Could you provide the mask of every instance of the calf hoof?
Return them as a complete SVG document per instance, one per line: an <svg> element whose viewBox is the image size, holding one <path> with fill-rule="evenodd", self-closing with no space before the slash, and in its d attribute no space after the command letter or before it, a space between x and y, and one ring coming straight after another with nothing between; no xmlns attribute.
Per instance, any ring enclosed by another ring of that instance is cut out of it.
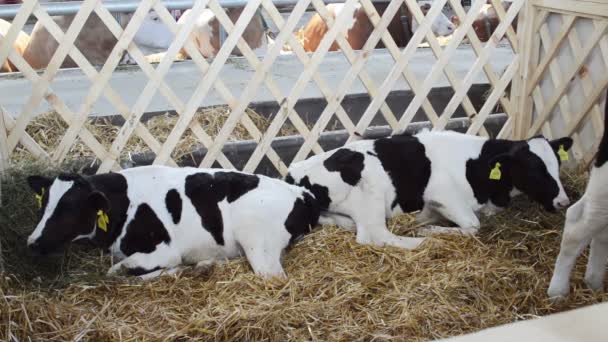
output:
<svg viewBox="0 0 608 342"><path fill-rule="evenodd" d="M402 237L398 237L398 239L396 245L398 247L403 248L407 250L412 250L418 248L420 244L422 244L425 240L425 238L416 238Z"/></svg>
<svg viewBox="0 0 608 342"><path fill-rule="evenodd" d="M119 263L118 263L114 265L107 271L107 275L109 276L116 275L122 271L123 267L123 265Z"/></svg>
<svg viewBox="0 0 608 342"><path fill-rule="evenodd" d="M585 276L585 280L584 280L586 284L592 291L597 292L603 292L604 288L604 281L602 278L590 276Z"/></svg>
<svg viewBox="0 0 608 342"><path fill-rule="evenodd" d="M565 287L561 285L551 285L548 290L547 294L549 298L555 301L558 301L567 298L569 294L569 284L565 284L567 285Z"/></svg>

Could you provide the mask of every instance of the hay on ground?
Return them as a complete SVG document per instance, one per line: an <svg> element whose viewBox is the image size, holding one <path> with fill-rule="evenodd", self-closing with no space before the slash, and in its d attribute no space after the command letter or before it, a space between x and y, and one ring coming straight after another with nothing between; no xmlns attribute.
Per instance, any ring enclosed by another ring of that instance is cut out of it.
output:
<svg viewBox="0 0 608 342"><path fill-rule="evenodd" d="M563 212L554 214L543 211L523 198L516 201L511 209L483 221L483 227L478 237L438 236L426 242L416 251L357 245L353 233L333 227L322 227L306 237L287 252L284 262L288 278L284 280L263 280L255 276L245 260L239 259L215 266L204 272L186 271L182 274L144 283L124 278L107 278L103 275L110 265L110 259L99 251L73 246L61 256L42 260L31 258L24 249L26 237L33 227L35 201L25 183L25 174L40 171L32 166L28 170L10 173L2 187L13 196L5 197L1 212L0 238L4 248L8 272L0 281L0 340L39 340L184 340L194 338L205 340L324 340L341 341L398 339L411 341L426 340L461 334L509 322L531 318L606 300L608 295L592 293L584 287L582 280L586 258L580 258L573 274L574 292L567 301L555 304L549 301L545 294L560 243ZM572 199L580 198L586 177L566 173L563 180ZM403 215L390 221L390 228L401 235L413 235L414 216Z"/></svg>
<svg viewBox="0 0 608 342"><path fill-rule="evenodd" d="M26 132L46 151L51 154L59 144L68 128L64 120L55 112L50 112L38 116L27 125ZM226 106L218 106L199 110L194 116L193 122L198 122L210 137L215 138L219 133L231 112L230 108ZM87 120L85 126L107 150L111 146L121 127L115 124L110 117L95 117ZM168 113L155 116L142 123L160 143L164 143L174 127L179 117L173 114ZM199 140L188 128L174 150L171 156L176 160L180 160L203 146ZM129 154L148 152L152 151L141 138L134 133L121 153L121 158L128 158ZM78 138L71 148L67 156L67 160L91 157L95 157L92 151ZM249 108L245 112L261 132L265 132L274 117L266 117ZM254 139L243 124L239 122L229 137L229 141L240 141ZM30 152L20 146L13 154L12 161L18 162L31 159ZM298 134L297 130L287 121L279 131L278 136L286 136Z"/></svg>

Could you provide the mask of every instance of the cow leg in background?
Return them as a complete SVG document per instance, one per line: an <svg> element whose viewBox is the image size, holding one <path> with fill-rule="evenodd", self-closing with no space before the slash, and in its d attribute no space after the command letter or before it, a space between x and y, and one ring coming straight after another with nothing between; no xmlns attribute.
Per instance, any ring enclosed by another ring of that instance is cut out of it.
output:
<svg viewBox="0 0 608 342"><path fill-rule="evenodd" d="M108 275L115 274L123 268L125 268L128 274L136 275L140 276L154 271L176 267L181 263L181 256L173 249L163 242L162 244L157 245L155 250L150 253L142 253L138 252L131 255L112 266L108 271Z"/></svg>
<svg viewBox="0 0 608 342"><path fill-rule="evenodd" d="M445 205L435 201L431 202L435 204L430 208L434 211L438 213L446 219L455 223L458 227L427 226L427 227L420 230L420 234L427 235L441 233L459 233L469 235L475 235L478 231L480 227L480 222L474 211L457 201L452 201L451 205Z"/></svg>
<svg viewBox="0 0 608 342"><path fill-rule="evenodd" d="M414 249L424 241L424 238L414 238L397 236L389 231L386 225L386 207L384 201L376 199L385 198L381 195L377 194L370 194L369 191L374 192L373 188L367 189L363 192L356 188L351 193L352 203L357 203L352 207L353 211L349 214L354 220L356 224L356 239L357 243L379 246L389 245L406 249Z"/></svg>
<svg viewBox="0 0 608 342"><path fill-rule="evenodd" d="M588 286L590 288L595 291L602 291L604 286L604 279L606 271L606 262L608 258L608 227L603 227L600 233L593 237L590 247L590 253L585 276L585 282Z"/></svg>

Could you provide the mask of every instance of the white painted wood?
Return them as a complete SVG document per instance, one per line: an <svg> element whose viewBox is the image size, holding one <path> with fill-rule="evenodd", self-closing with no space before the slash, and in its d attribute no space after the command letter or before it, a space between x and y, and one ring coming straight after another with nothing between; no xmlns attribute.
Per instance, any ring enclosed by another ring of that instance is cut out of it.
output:
<svg viewBox="0 0 608 342"><path fill-rule="evenodd" d="M588 5L586 1L578 2L576 10L567 9L573 2L533 1L534 5L542 6L548 13L537 26L544 50L540 60L534 67L533 76L526 85L526 92L530 92L534 104L532 113L533 121L527 135L532 135L540 130L555 137L566 135L572 136L575 142L573 149L574 161L589 165L593 158L603 131L603 112L606 89L608 85L608 38L606 32L608 28L608 16L600 17L608 8L608 3Z"/></svg>
<svg viewBox="0 0 608 342"><path fill-rule="evenodd" d="M605 341L608 334L608 326L605 322L608 311L608 303L601 303L573 310L551 315L513 323L486 329L466 335L439 340L443 342L483 342L490 341L494 342L529 341L541 341L564 342L575 341L596 342Z"/></svg>
<svg viewBox="0 0 608 342"><path fill-rule="evenodd" d="M499 101L510 116L514 106L502 93L511 81L519 63L511 48L493 41L483 47L470 27L483 0L477 0L467 16L457 0L449 0L456 12L464 18L462 26L444 50L429 28L448 0L437 0L427 15L423 15L415 0L405 0L419 25L409 45L401 51L385 30L390 18L397 12L402 0L394 0L382 19L377 14L370 0L360 2L376 28L362 51L353 51L343 34L350 19L344 10L334 21L321 0L312 0L312 4L330 27L316 52L307 55L292 34L303 17L309 1L299 1L286 22L270 0L251 0L236 23L232 23L216 0L197 2L192 18L206 6L213 11L229 35L216 57L209 64L187 38L195 20L186 21L180 29L159 0L143 0L124 30L99 1L86 0L65 34L35 1L30 9L60 44L48 68L40 76L6 45L0 46L0 57L8 56L23 68L22 74L0 74L0 103L14 116L4 115L9 155L19 142L34 154L44 158L49 156L24 130L35 115L55 110L69 126L56 149L50 152L52 161L58 163L64 160L73 144L80 138L102 162L98 172L120 169L117 162L128 141L134 134L142 138L156 155L155 163L177 165L170 155L188 128L208 150L200 166L210 166L217 161L225 168L234 167L221 151L237 123L242 123L258 145L243 169L253 172L266 156L282 175L287 172L287 165L270 145L287 119L305 139L295 160L303 159L310 151L324 152L317 140L333 117L337 117L352 136L366 129L378 111L395 131L408 125L412 115L422 108L430 120L441 128L460 103L474 122L470 132L488 135L482 124ZM119 40L107 61L98 72L72 43L93 10ZM147 13L152 7L177 38L157 66L152 66L132 40ZM280 30L275 43L260 60L240 36L261 4ZM127 120L108 150L84 126L88 117L120 114ZM169 137L162 145L139 121L145 112L162 112L174 109L180 117ZM211 138L193 118L197 108L225 104L232 110L217 137ZM261 132L245 112L251 102L276 101L281 108L265 132ZM294 108L298 100L324 98L328 104L311 131ZM356 126L340 104L345 96L368 93L373 101ZM394 90L409 90L416 94L400 122L386 103L387 95ZM433 87L453 87L458 94L444 111L441 120L427 98ZM481 111L477 114L466 92L474 84L489 83L494 87ZM507 13L498 8L498 15L505 21L496 32L495 37L506 36L517 50L515 34L508 25L524 0L514 0L519 3ZM140 66L116 67L126 50ZM68 54L81 69L59 70L60 63ZM182 46L193 59L174 63L173 58ZM511 115L501 134L510 134L514 122ZM293 53L286 56L280 48L286 43L292 46ZM473 47L458 47L466 34ZM236 45L244 57L228 57ZM342 51L326 52L335 40ZM386 47L385 51L373 49L381 38ZM424 38L429 43L430 49L417 48ZM355 5L357 0L349 0L344 4L347 9ZM24 7L21 20L27 17L28 9Z"/></svg>

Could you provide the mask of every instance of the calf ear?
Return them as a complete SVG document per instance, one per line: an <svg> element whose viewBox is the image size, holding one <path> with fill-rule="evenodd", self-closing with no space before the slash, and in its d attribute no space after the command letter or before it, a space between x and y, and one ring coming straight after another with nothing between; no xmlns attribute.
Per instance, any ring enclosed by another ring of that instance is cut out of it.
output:
<svg viewBox="0 0 608 342"><path fill-rule="evenodd" d="M563 144L564 149L567 151L571 148L573 144L573 140L569 137L564 137L554 140L550 141L550 144L553 149L553 150L558 151L561 145L562 146Z"/></svg>
<svg viewBox="0 0 608 342"><path fill-rule="evenodd" d="M513 154L511 153L504 153L497 155L490 159L490 167L492 168L494 167L496 163L500 163L501 165L505 165L512 161L513 159Z"/></svg>
<svg viewBox="0 0 608 342"><path fill-rule="evenodd" d="M94 191L88 196L87 201L90 206L95 210L97 210L108 211L109 207L109 202L106 196L102 193L98 191Z"/></svg>
<svg viewBox="0 0 608 342"><path fill-rule="evenodd" d="M53 179L41 176L30 176L26 179L30 187L35 193L40 194L44 191L42 190L45 189L49 188L52 184L53 183Z"/></svg>

